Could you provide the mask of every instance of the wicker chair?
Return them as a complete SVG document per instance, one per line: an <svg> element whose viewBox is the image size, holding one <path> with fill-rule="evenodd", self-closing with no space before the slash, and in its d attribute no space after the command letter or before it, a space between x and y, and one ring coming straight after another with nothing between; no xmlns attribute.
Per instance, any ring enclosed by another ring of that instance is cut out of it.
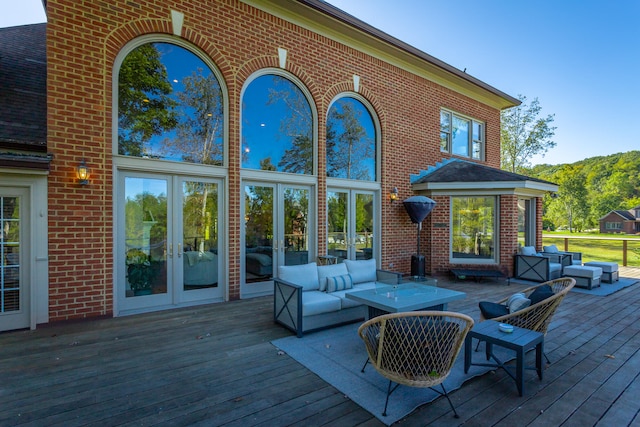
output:
<svg viewBox="0 0 640 427"><path fill-rule="evenodd" d="M390 380L383 414L385 417L390 395L401 385L416 387L428 387L447 399L457 419L458 415L442 383L447 378L464 342L465 337L475 322L468 315L443 311L418 311L383 315L369 320L360 326L358 334L364 341L370 362L381 375ZM432 387L440 384L442 392Z"/></svg>
<svg viewBox="0 0 640 427"><path fill-rule="evenodd" d="M491 317L491 320L543 333L546 335L548 327L555 312L565 296L575 285L576 281L572 278L564 277L539 284L521 291L528 297L537 289L546 285L550 286L553 292L553 295L514 313L510 313L495 317ZM495 303L490 303L504 307L509 297L507 297ZM483 309L481 309L480 321L486 320Z"/></svg>

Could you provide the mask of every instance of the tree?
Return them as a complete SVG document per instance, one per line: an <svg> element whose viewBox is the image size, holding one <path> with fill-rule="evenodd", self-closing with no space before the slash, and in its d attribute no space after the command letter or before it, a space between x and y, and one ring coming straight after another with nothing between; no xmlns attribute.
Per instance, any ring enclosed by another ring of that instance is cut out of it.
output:
<svg viewBox="0 0 640 427"><path fill-rule="evenodd" d="M552 140L556 127L551 126L554 120L554 115L549 115L544 118L539 118L541 108L537 97L528 105L526 96L518 95L521 104L501 112L501 169L516 173L520 172L525 168L530 166L530 158L535 155L540 154L544 155L549 149L555 147L556 143Z"/></svg>
<svg viewBox="0 0 640 427"><path fill-rule="evenodd" d="M166 69L162 63L158 49L152 44L144 44L129 53L123 62L119 72L118 83L118 132L119 154L140 157L150 155L147 143L154 135L160 135L167 131L172 130L177 124L177 119L175 111L176 101L171 97L172 87L169 81Z"/></svg>
<svg viewBox="0 0 640 427"><path fill-rule="evenodd" d="M190 75L184 78L182 82L184 90L176 93L180 114L180 118L176 126L177 134L175 138L165 139L164 148L168 153L180 155L186 161L200 164L215 165L219 166L223 165L223 128L224 122L222 92L218 80L211 72L204 74L202 68L199 68Z"/></svg>
<svg viewBox="0 0 640 427"><path fill-rule="evenodd" d="M327 121L327 176L351 179L372 179L362 161L371 157L373 153L372 142L361 123L361 111L356 110L350 102L339 102L335 104L340 108L332 108Z"/></svg>
<svg viewBox="0 0 640 427"><path fill-rule="evenodd" d="M587 200L587 191L585 184L584 176L580 167L565 165L556 175L555 181L559 184L559 189L556 200L552 204L555 208L560 210L565 216L570 233L575 227L579 232L586 226L589 210Z"/></svg>

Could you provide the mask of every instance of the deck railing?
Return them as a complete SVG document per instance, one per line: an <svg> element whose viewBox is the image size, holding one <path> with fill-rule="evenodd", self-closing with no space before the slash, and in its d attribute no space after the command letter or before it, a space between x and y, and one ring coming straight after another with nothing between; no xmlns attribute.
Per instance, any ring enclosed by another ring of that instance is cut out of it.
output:
<svg viewBox="0 0 640 427"><path fill-rule="evenodd" d="M640 238L626 237L618 237L574 236L543 234L543 246L554 244L561 250L576 252L581 252L583 255L583 262L592 261L605 261L616 262L624 266L631 266L636 267L640 266Z"/></svg>

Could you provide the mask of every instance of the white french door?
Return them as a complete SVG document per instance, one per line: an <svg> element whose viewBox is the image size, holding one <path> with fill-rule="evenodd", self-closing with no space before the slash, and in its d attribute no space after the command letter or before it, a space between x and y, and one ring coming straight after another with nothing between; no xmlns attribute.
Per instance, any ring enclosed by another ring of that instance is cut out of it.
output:
<svg viewBox="0 0 640 427"><path fill-rule="evenodd" d="M315 222L311 217L310 200L312 193L312 186L289 184L244 181L243 194L244 199L242 215L244 219L244 225L242 229L241 280L241 294L243 298L268 294L273 292L273 278L277 276L278 266L304 264L312 260L311 248L315 247L315 241L311 241L313 234L310 229Z"/></svg>
<svg viewBox="0 0 640 427"><path fill-rule="evenodd" d="M224 300L223 250L221 245L222 227L223 201L221 180L158 174L124 172L120 174L119 189L118 224L116 257L118 314L123 314Z"/></svg>
<svg viewBox="0 0 640 427"><path fill-rule="evenodd" d="M327 242L328 254L338 257L338 263L346 259L354 260L365 259L370 259L376 256L376 237L373 232L376 228L375 217L375 193L370 191L329 188L327 192L327 225L328 229Z"/></svg>
<svg viewBox="0 0 640 427"><path fill-rule="evenodd" d="M29 201L29 190L25 188L18 188L0 187L0 256L2 261L0 265L0 331L5 331L30 327L30 313L29 258L29 236L30 228L28 223L30 210Z"/></svg>

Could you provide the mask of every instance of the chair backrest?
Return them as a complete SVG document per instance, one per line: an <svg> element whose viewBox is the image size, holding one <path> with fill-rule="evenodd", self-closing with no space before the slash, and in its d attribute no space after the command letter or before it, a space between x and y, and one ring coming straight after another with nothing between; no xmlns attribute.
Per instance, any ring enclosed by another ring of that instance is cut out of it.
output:
<svg viewBox="0 0 640 427"><path fill-rule="evenodd" d="M493 320L536 331L546 334L548 327L555 312L565 296L575 285L575 279L566 277L555 279L526 289L522 291L526 296L530 295L535 289L548 284L552 289L555 294L537 303L519 311L492 319ZM501 303L507 302L508 297L498 302Z"/></svg>
<svg viewBox="0 0 640 427"><path fill-rule="evenodd" d="M397 383L417 387L429 387L441 383L449 374L462 346L464 339L474 323L471 317L460 313L437 311L420 311L414 312L387 314L371 319L360 326L358 332L365 344L370 362L381 375Z"/></svg>

